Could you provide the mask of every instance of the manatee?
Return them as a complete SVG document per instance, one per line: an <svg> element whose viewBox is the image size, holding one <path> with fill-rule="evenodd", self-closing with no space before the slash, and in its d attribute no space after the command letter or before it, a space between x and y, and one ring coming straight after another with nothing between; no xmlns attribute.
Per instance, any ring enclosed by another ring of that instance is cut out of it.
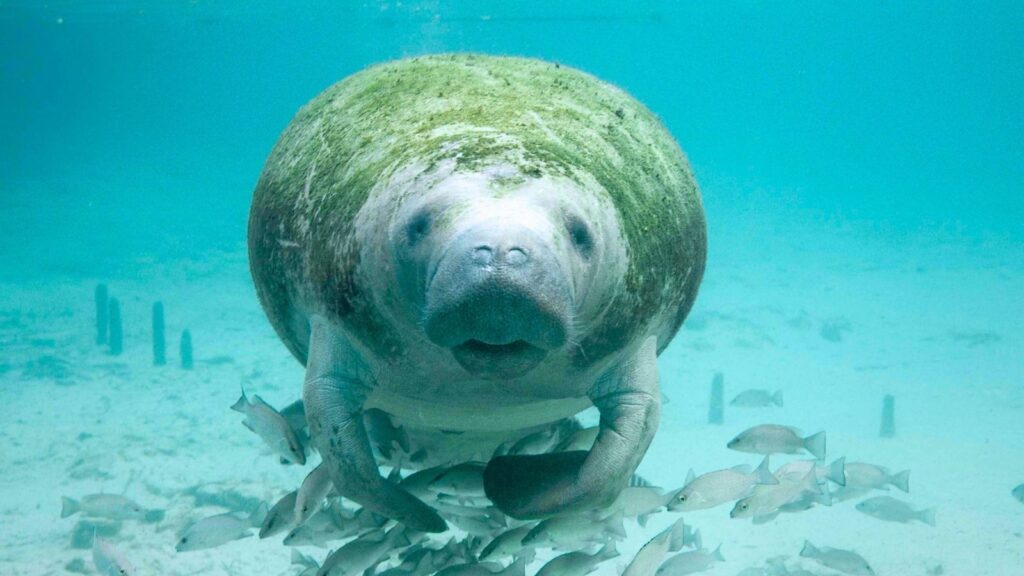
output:
<svg viewBox="0 0 1024 576"><path fill-rule="evenodd" d="M484 459L484 493L504 514L528 520L607 506L627 484L657 430L661 407L656 358L676 334L695 300L706 260L706 225L698 187L683 152L657 117L626 92L574 68L535 59L468 54L441 54L391 61L364 69L328 88L299 110L270 153L254 191L248 233L251 271L261 305L283 343L306 369L302 397L310 434L337 491L371 511L422 531L443 531L447 525L435 510L380 473L373 435L361 415L379 409L421 449L405 465ZM561 422L592 406L601 412L601 428L590 450L492 456L496 448Z"/></svg>

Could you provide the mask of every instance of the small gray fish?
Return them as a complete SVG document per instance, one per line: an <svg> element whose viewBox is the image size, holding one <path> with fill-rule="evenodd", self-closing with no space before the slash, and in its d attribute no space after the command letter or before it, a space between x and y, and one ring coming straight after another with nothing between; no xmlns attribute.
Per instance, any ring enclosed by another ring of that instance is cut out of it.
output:
<svg viewBox="0 0 1024 576"><path fill-rule="evenodd" d="M260 529L259 538L263 539L291 529L296 524L294 516L295 510L295 504L298 491L292 491L287 494L278 501L269 511Z"/></svg>
<svg viewBox="0 0 1024 576"><path fill-rule="evenodd" d="M826 440L825 431L803 438L794 428L778 425L767 424L753 427L741 433L727 444L728 448L743 452L767 455L776 453L795 454L805 450L819 460L825 459L826 447Z"/></svg>
<svg viewBox="0 0 1024 576"><path fill-rule="evenodd" d="M621 512L624 517L631 518L636 518L641 526L645 526L649 517L667 507L670 503L674 495L665 493L659 488L651 486L628 486L621 491L615 501L607 508L607 512Z"/></svg>
<svg viewBox="0 0 1024 576"><path fill-rule="evenodd" d="M1014 498L1023 503L1024 503L1024 483L1014 488L1011 493Z"/></svg>
<svg viewBox="0 0 1024 576"><path fill-rule="evenodd" d="M97 570L101 576L132 576L136 574L136 569L118 550L105 540L97 537L93 541L92 554L93 560Z"/></svg>
<svg viewBox="0 0 1024 576"><path fill-rule="evenodd" d="M799 556L812 559L826 567L856 576L874 576L874 572L866 560L854 551L827 547L818 548L806 540Z"/></svg>
<svg viewBox="0 0 1024 576"><path fill-rule="evenodd" d="M399 526L386 533L381 530L377 530L363 535L345 544L328 555L318 571L316 576L357 576L377 564L393 551L411 545L403 527Z"/></svg>
<svg viewBox="0 0 1024 576"><path fill-rule="evenodd" d="M527 562L525 558L520 558L505 568L501 563L491 562L472 562L453 565L436 572L434 576L525 576L526 566Z"/></svg>
<svg viewBox="0 0 1024 576"><path fill-rule="evenodd" d="M143 520L146 516L147 511L140 505L125 497L112 494L94 494L85 496L78 500L67 497L62 497L62 503L61 518L65 518L80 512L85 516L118 520Z"/></svg>
<svg viewBox="0 0 1024 576"><path fill-rule="evenodd" d="M479 555L480 560L498 559L509 556L513 556L521 552L524 548L522 541L532 528L529 524L510 529L493 538L483 549Z"/></svg>
<svg viewBox="0 0 1024 576"><path fill-rule="evenodd" d="M670 527L657 535L640 548L630 563L620 576L654 576L658 568L663 562L669 551L674 527Z"/></svg>
<svg viewBox="0 0 1024 576"><path fill-rule="evenodd" d="M859 489L868 489L887 490L890 485L904 492L909 492L909 470L905 470L896 474L891 474L887 468L872 464L860 462L846 462L844 469L848 488Z"/></svg>
<svg viewBox="0 0 1024 576"><path fill-rule="evenodd" d="M677 576L702 572L708 570L717 562L726 561L721 552L721 544L714 551L710 552L703 550L679 553L667 559L658 569L656 573L657 576Z"/></svg>
<svg viewBox="0 0 1024 576"><path fill-rule="evenodd" d="M803 477L809 470L814 469L819 482L830 481L840 486L846 486L845 465L845 457L840 457L827 466L818 466L817 461L805 460L797 460L789 462L775 471L775 476L782 479L798 479Z"/></svg>
<svg viewBox="0 0 1024 576"><path fill-rule="evenodd" d="M236 513L226 513L204 518L191 525L182 535L176 545L176 552L182 552L200 550L216 547L232 541L245 538L251 536L250 529L261 525L267 514L266 504L261 504L254 512L247 517L242 517Z"/></svg>
<svg viewBox="0 0 1024 576"><path fill-rule="evenodd" d="M814 470L809 470L803 479L797 480L785 480L775 485L757 485L751 495L737 501L730 513L731 518L751 518L764 520L778 513L782 507L800 501L805 498L812 498L828 504L832 502L818 484Z"/></svg>
<svg viewBox="0 0 1024 576"><path fill-rule="evenodd" d="M333 484L330 477L328 468L322 462L311 471L303 481L295 499L293 516L295 525L301 525L311 517L319 508L333 488Z"/></svg>
<svg viewBox="0 0 1024 576"><path fill-rule="evenodd" d="M450 467L434 478L429 484L429 489L435 493L440 492L451 494L463 497L486 497L484 490L483 474L486 464L481 462L467 462Z"/></svg>
<svg viewBox="0 0 1024 576"><path fill-rule="evenodd" d="M549 561L534 576L584 576L595 570L598 564L619 556L614 543L607 543L594 554L589 554L579 551L570 552L556 557Z"/></svg>
<svg viewBox="0 0 1024 576"><path fill-rule="evenodd" d="M306 461L305 451L294 430L283 416L256 394L250 402L243 389L241 396L230 408L246 416L242 424L255 433L270 447L274 454L292 463L304 465Z"/></svg>
<svg viewBox="0 0 1024 576"><path fill-rule="evenodd" d="M605 518L599 512L578 514L555 516L544 520L537 524L522 540L523 545L559 547L567 549L577 547L581 544L602 542L612 538L618 540L626 537L622 515L620 511Z"/></svg>
<svg viewBox="0 0 1024 576"><path fill-rule="evenodd" d="M761 389L748 389L738 394L729 404L737 407L767 407L772 406L783 407L783 395L781 390L771 393L770 391Z"/></svg>
<svg viewBox="0 0 1024 576"><path fill-rule="evenodd" d="M936 526L935 513L935 508L920 510L915 510L906 502L887 496L877 496L858 503L855 508L859 511L875 518L886 521L908 523L913 520L917 520L932 526Z"/></svg>
<svg viewBox="0 0 1024 576"><path fill-rule="evenodd" d="M769 470L769 459L767 455L761 463L752 473L748 467L738 467L710 472L697 477L688 477L684 487L671 497L667 506L670 511L690 511L710 508L747 496L756 485L775 485L780 483Z"/></svg>

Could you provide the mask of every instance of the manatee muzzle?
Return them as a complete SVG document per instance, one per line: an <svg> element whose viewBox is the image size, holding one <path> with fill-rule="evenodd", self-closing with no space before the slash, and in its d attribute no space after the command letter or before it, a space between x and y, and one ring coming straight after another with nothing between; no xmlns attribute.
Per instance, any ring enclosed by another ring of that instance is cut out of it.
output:
<svg viewBox="0 0 1024 576"><path fill-rule="evenodd" d="M458 363L469 372L480 377L498 379L520 376L535 367L552 351L564 345L568 339L569 313L571 309L571 293L563 273L550 249L536 236L527 230L498 229L470 231L456 239L439 262L427 288L427 304L423 324L427 337L437 345L449 349Z"/></svg>

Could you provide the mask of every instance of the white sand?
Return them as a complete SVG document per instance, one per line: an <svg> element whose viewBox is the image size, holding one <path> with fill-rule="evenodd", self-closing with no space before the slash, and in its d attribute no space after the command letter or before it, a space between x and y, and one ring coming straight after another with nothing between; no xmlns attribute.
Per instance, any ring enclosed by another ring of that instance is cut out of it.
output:
<svg viewBox="0 0 1024 576"><path fill-rule="evenodd" d="M662 487L677 487L691 466L699 472L758 460L757 456L727 451L724 443L745 427L766 421L794 425L809 433L827 429L829 455L912 469L909 499L916 507L938 507L938 527L885 523L854 511L852 502L783 516L763 526L728 518L729 506L685 515L712 548L721 541L726 560L708 573L727 576L777 555L797 556L805 537L819 545L857 549L880 575L922 575L940 564L947 575L1008 575L1024 573L1024 505L1011 498L1010 489L1024 481L1024 355L1021 348L1024 314L1023 246L995 238L984 242L923 230L909 237L865 224L837 228L828 222L711 216L711 260L698 304L687 326L660 360L663 388L669 398L658 435L639 472ZM112 542L146 574L291 574L288 551L278 539L238 541L213 550L175 554L175 533L189 521L225 510L212 506L196 509L183 490L211 482L271 502L300 483L303 470L277 465L229 408L243 385L279 407L299 397L302 371L277 339L259 308L246 268L244 248L171 261L157 259L124 265L116 276L13 280L0 274L0 575L65 574L65 565L80 557L91 570L90 552L68 547L76 517L60 519L60 497L121 491L147 507L167 509L166 519L153 525L128 521ZM782 409L727 409L725 426L705 425L710 379L719 370L725 374L727 400L744 388L784 389L786 404ZM125 323L125 353L115 359L94 344L92 290L102 280L121 301ZM164 301L167 317L169 366L151 367L148 314L155 299ZM654 531L675 518L665 513L642 531L630 522L630 538L619 546L624 557L601 566L597 574L613 574ZM896 396L897 438L878 439L881 397L888 392ZM177 337L186 326L192 330L197 366L190 372L177 368ZM829 342L819 334L823 321L848 322L841 342Z"/></svg>

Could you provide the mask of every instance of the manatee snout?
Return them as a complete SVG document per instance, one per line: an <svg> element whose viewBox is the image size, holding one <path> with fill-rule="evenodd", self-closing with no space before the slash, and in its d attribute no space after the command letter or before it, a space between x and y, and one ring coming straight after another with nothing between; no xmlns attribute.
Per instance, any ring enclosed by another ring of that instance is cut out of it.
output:
<svg viewBox="0 0 1024 576"><path fill-rule="evenodd" d="M550 351L560 348L568 341L571 322L572 296L568 281L550 244L529 228L521 225L491 221L457 235L443 252L428 280L424 324L427 337L436 345L450 349L461 366L471 373L486 378L509 378L524 374L541 362Z"/></svg>

